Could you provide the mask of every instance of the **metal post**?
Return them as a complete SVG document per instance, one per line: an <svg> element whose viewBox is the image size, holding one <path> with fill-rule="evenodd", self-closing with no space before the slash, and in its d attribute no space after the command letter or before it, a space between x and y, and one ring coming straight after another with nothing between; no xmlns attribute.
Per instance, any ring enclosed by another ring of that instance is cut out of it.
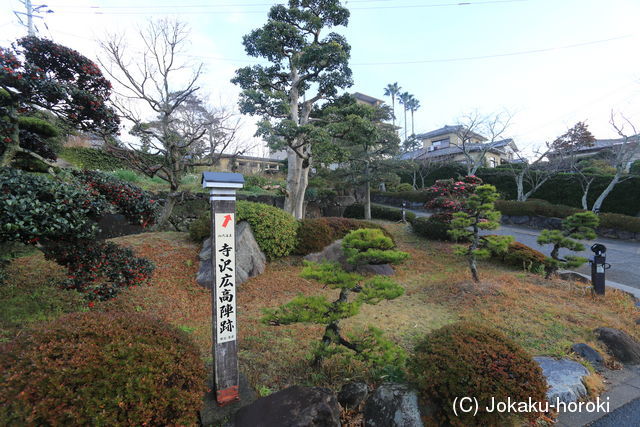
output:
<svg viewBox="0 0 640 427"><path fill-rule="evenodd" d="M236 279L235 256L236 251L235 216L236 189L241 188L244 182L242 175L234 173L222 173L204 172L203 177L203 187L210 189L211 213L211 236L213 279L212 288L212 309L214 373L217 404L221 406L239 400L239 377L237 339L236 341L238 327L236 315Z"/></svg>
<svg viewBox="0 0 640 427"><path fill-rule="evenodd" d="M594 257L590 258L592 283L595 294L600 295L605 295L605 286L606 282L605 277L605 270L611 266L606 261L606 247L601 244L593 244L590 249L594 252Z"/></svg>

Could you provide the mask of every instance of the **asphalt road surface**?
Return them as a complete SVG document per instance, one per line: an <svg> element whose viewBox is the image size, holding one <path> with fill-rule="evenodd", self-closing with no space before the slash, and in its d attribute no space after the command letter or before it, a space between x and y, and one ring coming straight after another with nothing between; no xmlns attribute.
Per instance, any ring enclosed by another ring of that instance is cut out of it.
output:
<svg viewBox="0 0 640 427"><path fill-rule="evenodd" d="M592 241L583 241L586 248L585 252L575 253L588 259L594 255L589 249L593 243L599 243L603 244L607 247L606 258L606 262L611 264L611 268L606 271L606 280L613 281L625 285L640 289L640 243L602 238L598 238ZM535 229L508 225L503 225L498 230L483 231L482 234L489 234L512 235L516 240L549 256L551 249L551 245L538 245L536 241L539 231ZM591 267L589 262L574 270L591 276ZM428 212L417 210L411 210L418 216L430 216ZM570 251L562 250L560 252L561 256L572 253Z"/></svg>
<svg viewBox="0 0 640 427"><path fill-rule="evenodd" d="M588 424L589 427L611 427L634 426L640 425L640 399L635 399L592 423Z"/></svg>

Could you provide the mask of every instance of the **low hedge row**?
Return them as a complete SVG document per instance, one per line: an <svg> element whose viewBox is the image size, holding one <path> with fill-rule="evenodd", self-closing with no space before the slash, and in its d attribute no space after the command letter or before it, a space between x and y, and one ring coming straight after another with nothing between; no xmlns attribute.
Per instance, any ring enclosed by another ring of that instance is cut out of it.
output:
<svg viewBox="0 0 640 427"><path fill-rule="evenodd" d="M402 213L400 208L394 208L372 204L371 207L371 214L372 218L393 221L398 221L402 220ZM364 219L364 205L360 204L354 204L347 207L344 212L343 215L348 218ZM416 217L415 213L406 210L405 215L407 221L412 222Z"/></svg>
<svg viewBox="0 0 640 427"><path fill-rule="evenodd" d="M564 218L578 212L583 212L583 210L563 205L555 205L545 201L533 199L525 202L498 200L495 203L496 208L504 215L517 216L538 216ZM626 215L611 213L600 213L599 215L601 228L606 228L622 230L633 232L640 232L640 218Z"/></svg>
<svg viewBox="0 0 640 427"><path fill-rule="evenodd" d="M450 229L450 225L452 218L452 214L435 214L430 217L419 217L414 219L411 223L413 232L420 236L433 240L450 241L451 239L448 233Z"/></svg>
<svg viewBox="0 0 640 427"><path fill-rule="evenodd" d="M348 218L334 217L321 217L323 218L306 219L302 220L298 229L298 241L295 253L299 255L306 255L312 253L319 252L334 241L342 238L351 231L365 228L382 230L385 235L393 240L393 237L380 225L371 222Z"/></svg>
<svg viewBox="0 0 640 427"><path fill-rule="evenodd" d="M119 169L124 169L128 166L121 160L100 149L79 147L65 147L60 151L59 156L81 169L93 170L112 171Z"/></svg>
<svg viewBox="0 0 640 427"><path fill-rule="evenodd" d="M143 425L195 425L205 389L205 369L198 349L186 334L156 319L136 313L102 313L94 311L63 316L49 324L41 326L9 343L0 345L0 425L87 425L110 426Z"/></svg>

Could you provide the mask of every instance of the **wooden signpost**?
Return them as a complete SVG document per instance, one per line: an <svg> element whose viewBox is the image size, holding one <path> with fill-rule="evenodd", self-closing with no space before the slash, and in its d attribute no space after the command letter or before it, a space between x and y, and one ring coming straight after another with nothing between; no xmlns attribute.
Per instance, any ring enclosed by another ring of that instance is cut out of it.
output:
<svg viewBox="0 0 640 427"><path fill-rule="evenodd" d="M236 337L238 329L236 314L236 279L235 256L236 251L235 216L236 190L243 187L244 181L242 174L237 173L203 172L202 187L210 189L212 228L211 227L213 273L212 294L212 306L214 375L217 404L221 406L239 400L239 375Z"/></svg>

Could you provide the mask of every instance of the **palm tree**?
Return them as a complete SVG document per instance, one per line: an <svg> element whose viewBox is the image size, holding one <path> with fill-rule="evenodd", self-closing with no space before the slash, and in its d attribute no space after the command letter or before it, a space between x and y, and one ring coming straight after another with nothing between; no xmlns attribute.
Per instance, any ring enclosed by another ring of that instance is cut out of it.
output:
<svg viewBox="0 0 640 427"><path fill-rule="evenodd" d="M384 95L387 96L391 96L392 100L392 109L393 117L392 115L393 125L395 129L395 98L400 92L401 88L398 84L397 82L396 82L392 84L388 84L386 88L384 88Z"/></svg>
<svg viewBox="0 0 640 427"><path fill-rule="evenodd" d="M404 108L404 140L408 139L407 138L407 111L409 107L409 105L413 96L407 92L404 92L399 95L399 100L401 105L402 104Z"/></svg>
<svg viewBox="0 0 640 427"><path fill-rule="evenodd" d="M414 112L418 110L420 107L420 101L413 97L411 97L408 107L411 112L411 120L412 136L415 135L414 122Z"/></svg>

